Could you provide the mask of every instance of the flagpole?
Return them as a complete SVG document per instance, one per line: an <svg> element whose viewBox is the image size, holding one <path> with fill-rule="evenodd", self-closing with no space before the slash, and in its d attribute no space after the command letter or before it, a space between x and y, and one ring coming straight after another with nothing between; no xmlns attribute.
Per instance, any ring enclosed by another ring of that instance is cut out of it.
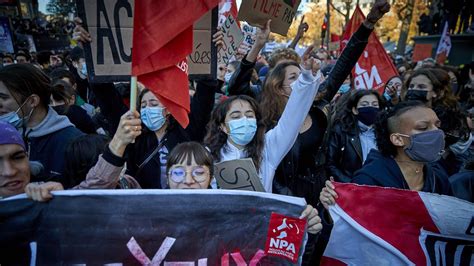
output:
<svg viewBox="0 0 474 266"><path fill-rule="evenodd" d="M136 111L137 92L137 78L136 76L132 76L130 86L131 86L130 95L130 110L132 113Z"/></svg>
<svg viewBox="0 0 474 266"><path fill-rule="evenodd" d="M131 113L134 113L136 111L137 99L137 77L135 76L131 76L131 80L130 87L131 85L130 92L130 109ZM135 143L135 140L134 140L130 143Z"/></svg>

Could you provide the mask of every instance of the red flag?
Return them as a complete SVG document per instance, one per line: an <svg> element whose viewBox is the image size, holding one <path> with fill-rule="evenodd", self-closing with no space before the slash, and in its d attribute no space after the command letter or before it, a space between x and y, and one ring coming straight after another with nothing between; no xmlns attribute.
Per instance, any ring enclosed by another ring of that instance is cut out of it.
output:
<svg viewBox="0 0 474 266"><path fill-rule="evenodd" d="M381 187L365 186L350 184L335 183L338 198L335 205L331 206L329 211L334 223L329 241L323 256L321 265L465 265L471 265L472 247L474 243L473 226L474 204L453 197L430 193Z"/></svg>
<svg viewBox="0 0 474 266"><path fill-rule="evenodd" d="M188 113L190 109L188 86L186 57L192 52L193 38L193 23L218 4L218 0L159 0L141 0L135 1L132 64L132 74L155 94L177 121L185 128L189 122Z"/></svg>
<svg viewBox="0 0 474 266"><path fill-rule="evenodd" d="M354 87L357 89L365 89L378 90L382 94L386 82L392 77L398 75L398 71L374 32L372 32L369 38L366 48L356 64L352 72L354 79ZM345 48L350 38L357 30L361 24L366 19L360 8L357 6L351 18L346 27L341 40L341 51Z"/></svg>

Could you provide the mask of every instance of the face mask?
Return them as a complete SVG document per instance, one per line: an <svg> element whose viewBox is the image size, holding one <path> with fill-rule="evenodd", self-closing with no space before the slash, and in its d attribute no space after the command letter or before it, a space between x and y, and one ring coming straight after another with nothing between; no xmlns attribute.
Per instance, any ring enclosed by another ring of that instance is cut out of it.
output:
<svg viewBox="0 0 474 266"><path fill-rule="evenodd" d="M408 157L415 161L420 162L426 163L433 162L437 161L441 157L445 143L444 140L444 132L438 129L437 130L433 130L416 134L410 136L401 134L402 136L409 137L411 142L409 146L404 148L404 150Z"/></svg>
<svg viewBox="0 0 474 266"><path fill-rule="evenodd" d="M458 83L450 83L453 93L456 93L458 90Z"/></svg>
<svg viewBox="0 0 474 266"><path fill-rule="evenodd" d="M146 107L141 109L141 119L145 126L152 131L156 131L160 129L164 124L166 121L166 117L162 115L165 108L159 107Z"/></svg>
<svg viewBox="0 0 474 266"><path fill-rule="evenodd" d="M88 73L87 75L87 68L86 63L83 63L80 71L83 76L87 77Z"/></svg>
<svg viewBox="0 0 474 266"><path fill-rule="evenodd" d="M450 144L450 149L453 153L457 155L461 155L465 153L470 147L474 139L474 135L472 134L471 133L469 139L465 141L461 140L451 145Z"/></svg>
<svg viewBox="0 0 474 266"><path fill-rule="evenodd" d="M386 92L385 91L383 95L386 100L389 101L391 100L391 96Z"/></svg>
<svg viewBox="0 0 474 266"><path fill-rule="evenodd" d="M244 117L236 120L232 120L227 123L230 130L229 136L234 143L244 146L248 144L253 138L255 134L257 129L256 120L255 118L248 118Z"/></svg>
<svg viewBox="0 0 474 266"><path fill-rule="evenodd" d="M379 109L378 107L372 107L368 106L370 107L362 107L357 109L359 113L356 116L359 121L368 126L369 126L373 125L376 119Z"/></svg>
<svg viewBox="0 0 474 266"><path fill-rule="evenodd" d="M338 92L342 94L343 94L347 93L350 89L350 84L346 83L348 84L342 84Z"/></svg>
<svg viewBox="0 0 474 266"><path fill-rule="evenodd" d="M227 73L224 75L224 79L225 83L229 83L230 80L233 74L234 73Z"/></svg>
<svg viewBox="0 0 474 266"><path fill-rule="evenodd" d="M33 112L34 108L30 111L29 115L23 118L20 118L18 114L18 113L22 107L23 107L26 102L26 99L25 102L15 111L10 112L1 116L0 115L0 120L1 122L5 122L10 124L16 128L18 129L21 128L22 125L28 121L31 116L32 112Z"/></svg>
<svg viewBox="0 0 474 266"><path fill-rule="evenodd" d="M424 103L426 103L428 102L427 97L427 91L417 90L408 90L406 95L405 98L407 100L415 100L420 101Z"/></svg>

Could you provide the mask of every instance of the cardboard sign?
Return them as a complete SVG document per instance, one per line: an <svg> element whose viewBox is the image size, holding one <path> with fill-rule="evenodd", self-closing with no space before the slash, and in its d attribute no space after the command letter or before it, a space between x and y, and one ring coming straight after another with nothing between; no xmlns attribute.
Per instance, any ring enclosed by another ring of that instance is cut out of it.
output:
<svg viewBox="0 0 474 266"><path fill-rule="evenodd" d="M55 192L52 200L47 202L35 202L23 195L0 201L0 265L131 265L175 266L252 265L296 265L283 258L265 255L264 250L269 226L273 212L290 217L298 217L304 209L306 204L303 198L247 191L225 190L166 189L152 190L141 189L105 190L92 190L70 190ZM304 252L303 246L297 255L300 263ZM304 227L300 233L305 234Z"/></svg>
<svg viewBox="0 0 474 266"><path fill-rule="evenodd" d="M416 43L414 49L412 59L414 62L421 61L432 56L432 51L433 49L432 44L424 44Z"/></svg>
<svg viewBox="0 0 474 266"><path fill-rule="evenodd" d="M245 159L233 160L215 164L215 171L214 171L216 180L219 187L225 189L232 189L243 190L258 191L263 192L265 191L256 170L255 166L250 158Z"/></svg>
<svg viewBox="0 0 474 266"><path fill-rule="evenodd" d="M239 47L238 51L241 53L246 54L251 48L254 45L256 36L257 30L256 28L251 26L246 23L241 23L241 26L242 32L244 36L243 40Z"/></svg>
<svg viewBox="0 0 474 266"><path fill-rule="evenodd" d="M240 20L245 21L254 26L263 27L268 20L271 19L271 31L285 36L294 18L301 0L246 0L248 1L243 1L239 11L238 18Z"/></svg>
<svg viewBox="0 0 474 266"><path fill-rule="evenodd" d="M95 83L126 81L130 81L133 31L133 18L134 0L77 0L78 13L84 24L84 28L92 35L92 42L84 46L89 81ZM217 54L215 47L212 43L212 35L217 25L217 8L210 11L194 24L194 41L192 54L188 57L189 73L190 80L205 77L215 77L216 74Z"/></svg>
<svg viewBox="0 0 474 266"><path fill-rule="evenodd" d="M223 42L224 42L223 47L219 50L218 55L218 62L221 63L228 64L232 56L239 47L240 43L242 42L244 37L242 33L233 16L230 14L221 26L221 29L224 35Z"/></svg>

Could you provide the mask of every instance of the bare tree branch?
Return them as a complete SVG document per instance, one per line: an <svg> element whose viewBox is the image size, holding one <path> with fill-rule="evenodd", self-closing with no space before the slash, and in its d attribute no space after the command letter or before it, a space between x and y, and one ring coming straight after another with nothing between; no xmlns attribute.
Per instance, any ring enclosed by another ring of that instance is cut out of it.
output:
<svg viewBox="0 0 474 266"><path fill-rule="evenodd" d="M344 16L345 16L345 13L344 13L335 7L331 1L330 3L331 7L339 13Z"/></svg>

